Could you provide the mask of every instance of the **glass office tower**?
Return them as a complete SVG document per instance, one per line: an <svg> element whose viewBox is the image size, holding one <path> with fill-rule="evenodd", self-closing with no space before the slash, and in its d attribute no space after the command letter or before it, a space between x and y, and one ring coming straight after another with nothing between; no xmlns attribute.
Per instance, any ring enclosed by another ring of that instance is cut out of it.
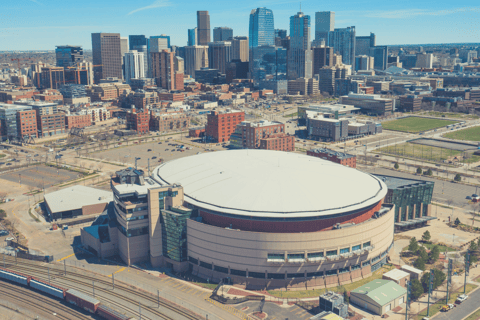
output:
<svg viewBox="0 0 480 320"><path fill-rule="evenodd" d="M249 47L251 48L266 45L274 45L275 41L274 20L273 11L269 9L263 8L253 9L250 15L249 30Z"/></svg>

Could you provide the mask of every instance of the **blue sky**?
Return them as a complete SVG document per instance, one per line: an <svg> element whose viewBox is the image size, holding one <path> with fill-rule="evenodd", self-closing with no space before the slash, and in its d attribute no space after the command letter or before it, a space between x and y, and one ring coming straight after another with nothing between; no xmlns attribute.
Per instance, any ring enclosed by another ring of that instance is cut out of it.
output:
<svg viewBox="0 0 480 320"><path fill-rule="evenodd" d="M187 29L196 27L196 10L206 10L210 11L211 29L218 26L227 26L233 28L234 35L248 35L248 23L250 10L259 7L266 7L274 11L275 28L288 29L289 17L299 11L300 1L278 0L266 0L262 1L250 0L236 1L214 0L206 1L184 0L86 0L79 1L67 0L1 0L0 21L0 50L53 50L56 45L82 45L86 49L91 49L91 32L117 32L124 36L135 34L155 35L164 34L170 35L172 44L184 46L187 40ZM314 34L314 16L316 11L334 11L336 15L336 27L356 26L357 35L367 35L371 32L377 34L377 45L431 43L480 42L480 1L421 1L405 0L401 1L357 0L334 1L302 0L302 11L312 17L312 39Z"/></svg>

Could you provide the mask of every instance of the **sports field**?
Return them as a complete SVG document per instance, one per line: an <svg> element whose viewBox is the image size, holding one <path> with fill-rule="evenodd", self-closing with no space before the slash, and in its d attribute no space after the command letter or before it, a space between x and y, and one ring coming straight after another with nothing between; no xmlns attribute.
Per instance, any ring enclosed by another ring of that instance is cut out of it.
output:
<svg viewBox="0 0 480 320"><path fill-rule="evenodd" d="M472 155L467 153L467 159L463 159L464 152L462 151L443 148L433 146L423 145L411 143L403 143L401 144L388 146L376 150L383 153L393 155L397 155L401 157L413 158L438 162L445 160L453 161L455 156L460 162L471 163L480 161L480 156Z"/></svg>
<svg viewBox="0 0 480 320"><path fill-rule="evenodd" d="M385 122L382 123L382 127L387 130L392 130L406 132L414 133L431 130L453 124L459 122L457 121L447 120L416 117L409 117Z"/></svg>
<svg viewBox="0 0 480 320"><path fill-rule="evenodd" d="M444 137L457 140L478 141L480 141L480 126L478 127L474 127L456 131L445 134Z"/></svg>

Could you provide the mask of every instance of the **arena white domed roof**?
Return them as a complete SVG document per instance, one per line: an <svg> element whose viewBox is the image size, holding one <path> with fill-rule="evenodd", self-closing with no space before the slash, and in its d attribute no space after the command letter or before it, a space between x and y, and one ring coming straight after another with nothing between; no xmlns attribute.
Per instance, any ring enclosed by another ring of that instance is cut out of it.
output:
<svg viewBox="0 0 480 320"><path fill-rule="evenodd" d="M178 159L163 164L154 170L153 177L164 185L178 183L183 186L186 202L207 209L234 215L292 218L323 216L345 213L374 205L383 199L387 192L387 187L380 179L358 170L315 157L280 151L254 150L231 150L205 153Z"/></svg>

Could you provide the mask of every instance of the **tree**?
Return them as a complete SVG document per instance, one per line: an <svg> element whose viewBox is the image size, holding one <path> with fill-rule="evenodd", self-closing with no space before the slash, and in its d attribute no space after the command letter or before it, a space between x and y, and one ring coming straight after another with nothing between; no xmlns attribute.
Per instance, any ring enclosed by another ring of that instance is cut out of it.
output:
<svg viewBox="0 0 480 320"><path fill-rule="evenodd" d="M0 203L4 202L7 197L7 192L0 192Z"/></svg>
<svg viewBox="0 0 480 320"><path fill-rule="evenodd" d="M418 244L416 238L414 237L412 237L409 244L408 249L409 251L413 252L417 252L418 248Z"/></svg>
<svg viewBox="0 0 480 320"><path fill-rule="evenodd" d="M461 181L461 175L457 173L454 178L454 181L459 182Z"/></svg>
<svg viewBox="0 0 480 320"><path fill-rule="evenodd" d="M6 214L5 210L1 209L0 210L0 220L6 218L7 215Z"/></svg>
<svg viewBox="0 0 480 320"><path fill-rule="evenodd" d="M431 263L435 263L438 259L439 258L440 250L438 246L436 244L431 250L429 254L429 260Z"/></svg>
<svg viewBox="0 0 480 320"><path fill-rule="evenodd" d="M476 244L474 240L472 240L470 244L469 249L471 252L474 251L476 251L478 248L477 242Z"/></svg>
<svg viewBox="0 0 480 320"><path fill-rule="evenodd" d="M417 254L419 257L420 258L425 261L428 259L428 255L426 251L425 247L419 247L418 252L417 250Z"/></svg>
<svg viewBox="0 0 480 320"><path fill-rule="evenodd" d="M470 264L475 263L478 261L478 257L475 255L471 253L470 254ZM464 255L464 258L466 258L466 252Z"/></svg>
<svg viewBox="0 0 480 320"><path fill-rule="evenodd" d="M416 171L417 174L422 174L423 171L419 166Z"/></svg>
<svg viewBox="0 0 480 320"><path fill-rule="evenodd" d="M426 242L428 242L431 238L430 232L427 230L423 233L422 238L422 240Z"/></svg>
<svg viewBox="0 0 480 320"><path fill-rule="evenodd" d="M436 289L439 285L441 285L446 278L446 274L441 271L442 270L434 269L434 277L432 286L432 290ZM424 292L427 292L428 290L430 274L431 273L428 272L424 273L421 279L421 283L424 289Z"/></svg>
<svg viewBox="0 0 480 320"><path fill-rule="evenodd" d="M418 269L422 270L423 272L425 269L425 263L424 258L423 260L420 256L414 263L414 266Z"/></svg>
<svg viewBox="0 0 480 320"><path fill-rule="evenodd" d="M394 165L394 167L397 171L399 169L399 165L397 161Z"/></svg>
<svg viewBox="0 0 480 320"><path fill-rule="evenodd" d="M433 171L429 168L425 173L425 175L430 176L434 175L433 174Z"/></svg>
<svg viewBox="0 0 480 320"><path fill-rule="evenodd" d="M347 292L345 288L343 294L345 303L349 304L349 297Z"/></svg>
<svg viewBox="0 0 480 320"><path fill-rule="evenodd" d="M411 282L411 296L412 300L416 300L424 293L424 289L422 285L419 280L415 279L414 278Z"/></svg>
<svg viewBox="0 0 480 320"><path fill-rule="evenodd" d="M461 225L461 223L458 217L457 217L455 221L454 222L455 226L458 226L460 223Z"/></svg>

